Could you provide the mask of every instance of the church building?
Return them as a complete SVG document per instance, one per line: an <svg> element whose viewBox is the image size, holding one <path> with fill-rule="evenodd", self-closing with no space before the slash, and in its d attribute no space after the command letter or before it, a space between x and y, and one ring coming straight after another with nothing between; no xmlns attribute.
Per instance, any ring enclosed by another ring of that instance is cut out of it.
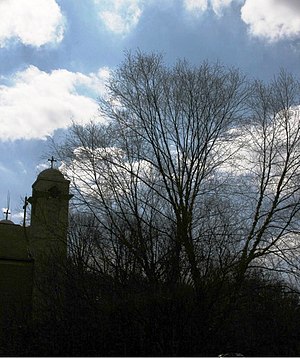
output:
<svg viewBox="0 0 300 358"><path fill-rule="evenodd" d="M12 319L23 319L30 316L36 310L43 291L41 287L47 271L50 258L57 260L65 260L67 256L67 237L69 201L71 197L69 193L69 182L58 169L54 169L52 160L51 167L41 172L32 186L32 196L25 200L24 213L31 211L30 220L30 226L25 226L25 219L23 225L18 225L7 219L0 221L0 327Z"/></svg>

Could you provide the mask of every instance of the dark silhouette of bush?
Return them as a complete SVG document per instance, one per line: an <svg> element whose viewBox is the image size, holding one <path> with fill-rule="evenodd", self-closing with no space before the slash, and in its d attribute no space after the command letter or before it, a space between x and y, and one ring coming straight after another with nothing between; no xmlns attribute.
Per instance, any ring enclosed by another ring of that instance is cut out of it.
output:
<svg viewBox="0 0 300 358"><path fill-rule="evenodd" d="M1 344L0 356L216 356L221 353L231 351L240 352L247 356L296 356L300 354L299 300L297 295L286 291L282 283L271 279L267 280L257 275L245 281L243 286L230 309L224 303L230 291L228 282L228 291L212 304L210 298L216 299L212 292L205 292L206 302L200 302L192 287L186 284L178 285L176 289L167 285L151 286L146 287L144 282L126 287L115 284L113 277L100 298L99 287L103 287L100 276L96 279L89 272L87 276L91 282L98 282L98 286L90 287L90 297L85 296L80 286L84 282L68 282L63 320L52 320L47 314L38 321L25 322L18 326L13 324L5 329Z"/></svg>

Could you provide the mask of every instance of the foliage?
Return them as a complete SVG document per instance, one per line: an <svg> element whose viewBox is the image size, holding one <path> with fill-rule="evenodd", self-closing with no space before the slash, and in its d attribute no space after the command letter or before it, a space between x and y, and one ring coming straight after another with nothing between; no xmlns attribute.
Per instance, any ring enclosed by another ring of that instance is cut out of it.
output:
<svg viewBox="0 0 300 358"><path fill-rule="evenodd" d="M78 268L70 264L68 268L67 293L63 317L51 319L46 314L38 320L20 326L11 324L5 331L0 352L2 356L216 356L222 352L235 351L240 352L247 356L298 356L300 351L299 342L300 335L299 320L299 297L288 291L283 283L270 278L264 278L258 273L245 281L233 308L224 315L225 301L233 286L227 282L222 293L222 299L218 299L211 305L211 300L216 298L213 286L205 292L206 301L199 301L192 287L183 283L175 289L164 285L154 287L144 282L129 283L121 286L114 278L87 273L80 280L75 272ZM88 295L85 288L89 288Z"/></svg>

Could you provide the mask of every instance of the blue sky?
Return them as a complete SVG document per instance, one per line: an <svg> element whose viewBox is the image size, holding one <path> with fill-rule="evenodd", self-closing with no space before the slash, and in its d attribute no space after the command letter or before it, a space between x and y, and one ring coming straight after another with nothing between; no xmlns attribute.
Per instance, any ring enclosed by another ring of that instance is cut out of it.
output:
<svg viewBox="0 0 300 358"><path fill-rule="evenodd" d="M122 62L125 50L141 49L142 51L163 53L166 62L172 64L179 58L185 58L192 64L198 64L205 60L214 61L218 60L227 65L239 67L249 78L258 78L269 81L282 67L299 78L300 60L300 0L1 0L0 6L0 208L6 207L7 193L10 192L12 217L15 222L19 222L23 196L31 194L31 186L38 172L47 166L49 137L63 133L73 120L84 123L97 116L97 97L104 92L104 83L110 71Z"/></svg>

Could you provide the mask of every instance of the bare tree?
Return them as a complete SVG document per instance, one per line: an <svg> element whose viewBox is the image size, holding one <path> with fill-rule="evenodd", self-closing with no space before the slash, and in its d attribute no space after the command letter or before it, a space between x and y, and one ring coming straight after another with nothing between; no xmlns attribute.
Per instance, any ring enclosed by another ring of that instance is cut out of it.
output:
<svg viewBox="0 0 300 358"><path fill-rule="evenodd" d="M243 190L238 195L240 203L246 203L243 216L244 234L244 241L238 268L238 281L242 280L247 270L251 267L262 267L266 269L277 270L281 272L297 274L295 269L298 268L299 231L300 189L299 185L300 163L300 131L299 116L300 90L299 82L282 70L269 86L257 81L253 85L253 91L249 101L251 116L247 125L243 127L241 137L245 144L246 153L243 157L240 177L245 185Z"/></svg>
<svg viewBox="0 0 300 358"><path fill-rule="evenodd" d="M171 281L178 282L183 268L182 257L186 258L193 283L196 287L201 278L200 262L201 258L200 246L196 247L199 231L197 227L204 216L199 209L199 203L204 195L215 190L212 186L212 179L217 169L233 155L232 147L228 144L235 138L230 132L243 117L248 90L244 77L235 69L228 69L218 64L210 65L206 63L192 69L186 62L179 61L173 68L168 68L160 55L146 55L139 52L133 55L128 53L124 63L112 75L108 84L108 97L100 99L100 114L110 121L110 125L100 128L93 124L84 128L78 126L72 127L77 149L73 154L73 175L78 176L77 188L84 201L98 218L101 210L101 223L106 216L106 230L112 225L114 233L131 249L146 275L157 278L163 274L156 272L156 268L162 263L171 258L171 270L168 274ZM130 231L130 238L125 237L124 223ZM123 226L119 227L120 220Z"/></svg>
<svg viewBox="0 0 300 358"><path fill-rule="evenodd" d="M300 129L296 106L299 102L299 82L283 72L269 85L247 80L236 70L213 64L204 63L196 68L181 60L173 67L166 66L160 55L138 53L128 53L123 64L111 74L107 87L107 95L99 100L100 115L108 120L106 124L91 123L86 126L74 125L64 145L59 148L59 154L77 193L75 205L93 214L107 244L101 248L109 257L107 261L126 277L138 275L152 282L166 281L175 284L182 280L191 282L197 290L209 279L233 278L239 287L249 269L257 267L281 271L295 273L298 267L297 257L299 224L299 149Z"/></svg>
<svg viewBox="0 0 300 358"><path fill-rule="evenodd" d="M177 280L180 272L180 256L183 248L188 259L194 283L200 280L197 254L194 245L195 224L200 219L195 205L207 187L206 182L213 175L215 170L231 156L230 146L225 146L221 143L231 141L233 137L228 135L228 130L236 125L244 111L244 101L248 92L244 79L236 70L226 69L219 65L209 65L205 63L197 68L191 68L184 62L178 62L172 70L163 65L162 58L156 55L148 56L138 53L134 55L128 54L125 63L114 74L108 86L110 96L117 105L111 105L112 101L100 101L100 107L103 114L117 123L120 141L125 144L125 148L131 148L131 152L126 155L146 163L158 175L157 183L149 182L135 172L135 177L143 181L145 185L158 195L166 207L170 208L175 228L174 247L174 255L175 280ZM134 140L134 147L127 145L132 136Z"/></svg>

